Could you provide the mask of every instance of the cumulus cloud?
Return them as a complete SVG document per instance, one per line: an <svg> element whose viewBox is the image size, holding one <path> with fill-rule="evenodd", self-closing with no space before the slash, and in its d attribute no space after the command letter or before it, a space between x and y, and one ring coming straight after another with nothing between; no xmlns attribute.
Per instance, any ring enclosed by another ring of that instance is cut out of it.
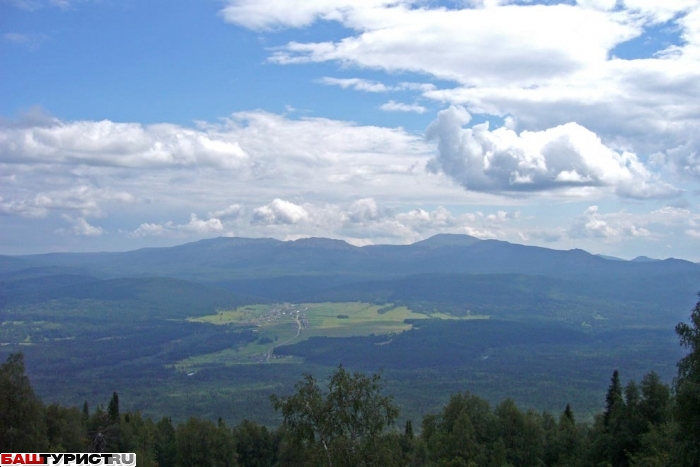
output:
<svg viewBox="0 0 700 467"><path fill-rule="evenodd" d="M7 125L0 127L0 151L3 155L0 161L8 163L30 163L34 162L70 164L79 163L104 166L137 168L206 165L223 168L234 168L239 166L248 158L236 140L214 131L200 131L171 124L142 125L135 123L117 123L107 120L98 122L90 121L63 122L55 120L52 125L23 126Z"/></svg>
<svg viewBox="0 0 700 467"><path fill-rule="evenodd" d="M101 236L104 232L103 228L94 226L88 223L85 218L81 217L73 218L65 214L61 217L72 225L72 233L78 236L91 236L89 237Z"/></svg>
<svg viewBox="0 0 700 467"><path fill-rule="evenodd" d="M680 191L659 180L632 153L616 151L604 145L594 133L575 123L570 123L541 131L524 131L519 134L505 127L490 130L488 122L464 128L472 118L464 108L453 106L438 113L437 119L427 128L426 138L438 142L438 155L427 164L430 171L444 173L468 190L491 192L530 192L577 187L611 187L621 197L639 198L668 197L678 195Z"/></svg>
<svg viewBox="0 0 700 467"><path fill-rule="evenodd" d="M684 178L695 179L700 179L700 140L692 136L688 141L683 144L667 150L663 153L657 153L657 162L663 165L671 171Z"/></svg>
<svg viewBox="0 0 700 467"><path fill-rule="evenodd" d="M39 218L46 217L48 210L44 207L40 206L39 203L28 200L16 201L18 200L5 200L0 196L0 214L9 215L18 215L29 218Z"/></svg>
<svg viewBox="0 0 700 467"><path fill-rule="evenodd" d="M209 217L212 218L224 219L231 218L235 219L241 217L246 210L239 204L233 204L224 209L211 212L209 212Z"/></svg>
<svg viewBox="0 0 700 467"><path fill-rule="evenodd" d="M357 223L364 223L378 220L383 216L379 209L376 202L373 198L363 198L352 203L347 210L347 217L350 222Z"/></svg>
<svg viewBox="0 0 700 467"><path fill-rule="evenodd" d="M15 121L0 121L0 164L17 165L38 163L71 166L81 165L93 167L136 169L149 168L172 169L196 167L203 168L249 170L259 174L280 169L283 163L288 167L294 163L313 164L319 167L329 167L340 159L352 156L362 164L369 162L379 155L423 156L429 149L419 138L400 129L358 125L350 122L319 118L310 118L295 120L263 111L237 112L216 125L199 121L197 129L170 124L143 125L136 123L117 123L109 121L83 121L65 122L51 117L37 109ZM377 161L376 165L385 165L383 161Z"/></svg>
<svg viewBox="0 0 700 467"><path fill-rule="evenodd" d="M249 0L229 0L222 14L227 21L256 30L306 27L317 21L337 21L350 31L339 40L320 42L293 41L273 50L270 60L281 65L331 61L360 68L396 72L415 72L456 83L451 87L414 89L426 97L443 103L464 105L471 113L513 117L517 128L538 131L561 126L573 121L596 133L609 145L644 156L682 145L700 128L700 117L696 111L700 98L700 88L694 84L700 81L700 4L695 0L660 1L652 0L592 0L537 2L474 0L462 3L470 7L445 8L410 0L325 1L307 2L298 9L287 1L271 4ZM661 25L672 32L670 42L642 52L648 56L620 59L617 47L636 39L641 45ZM323 83L376 92L395 90L389 85L357 78L346 79L324 78ZM646 196L651 187L645 187L641 196Z"/></svg>
<svg viewBox="0 0 700 467"><path fill-rule="evenodd" d="M191 213L189 222L185 224L176 224L171 221L162 224L152 223L143 223L130 234L135 237L160 236L204 236L223 232L224 228L220 219L215 218L211 218L207 220L199 219L197 214Z"/></svg>
<svg viewBox="0 0 700 467"><path fill-rule="evenodd" d="M422 167L433 149L421 137L399 128L387 128L321 118L291 118L262 111L240 112L213 123L199 122L192 128L175 125L146 125L101 121L62 121L37 108L27 112L14 121L0 120L0 215L31 219L23 223L26 229L56 228L52 223L56 215L67 214L74 218L108 217L111 225L122 224L118 231L131 233L124 241L140 247L136 239L147 237L168 237L191 238L215 234L263 235L290 234L301 225L313 235L332 235L332 229L343 224L343 208L338 207L325 214L318 208L312 217L306 204L297 207L291 200L301 195L313 202L337 205L350 197L397 196L407 199L432 199L439 193L454 192L441 179L411 168ZM187 158L171 148L185 148L196 140L219 141L240 149L246 155L231 166L200 147L193 147ZM206 218L197 217L183 224L173 219L191 212L206 213ZM148 148L160 148L159 156Z"/></svg>
<svg viewBox="0 0 700 467"><path fill-rule="evenodd" d="M510 212L499 210L494 213L490 214L486 216L486 220L491 223L496 224L500 224L509 220L517 219L519 216L519 212Z"/></svg>
<svg viewBox="0 0 700 467"><path fill-rule="evenodd" d="M494 8L452 10L441 8L413 8L409 2L394 2L386 5L358 2L337 13L333 18L358 31L357 35L335 42L302 43L292 42L273 53L272 61L283 64L331 61L349 62L364 67L395 71L416 71L469 85L500 84L532 84L536 81L547 81L573 73L591 61L604 61L610 48L639 34L638 27L620 22L602 12L568 5L506 5ZM267 15L278 8L250 7ZM331 19L318 13L314 18ZM538 27L545 22L549 27Z"/></svg>
<svg viewBox="0 0 700 467"><path fill-rule="evenodd" d="M0 212L6 214L16 214L24 217L37 218L46 217L51 210L67 211L78 211L84 216L97 216L102 214L102 204L113 202L124 204L132 203L136 200L134 196L128 192L97 188L89 185L81 185L69 189L52 191L40 192L33 196L17 199L5 200L0 197Z"/></svg>
<svg viewBox="0 0 700 467"><path fill-rule="evenodd" d="M573 238L588 237L594 237L605 238L618 237L620 233L619 230L609 226L607 222L598 216L598 206L591 206L585 211L583 215L579 217L568 231L568 235Z"/></svg>
<svg viewBox="0 0 700 467"><path fill-rule="evenodd" d="M399 207L385 207L372 198L366 198L357 200L341 212L342 223L337 230L343 238L362 238L361 235L371 238L375 242L403 243L412 242L440 233L466 234L482 238L506 238L518 228L514 226L519 220L519 212L498 210L492 213L486 213L479 211L456 214L440 204L432 209L422 207L406 210ZM318 217L314 211L313 218Z"/></svg>
<svg viewBox="0 0 700 467"><path fill-rule="evenodd" d="M445 228L453 227L460 222L443 206L438 206L435 210L430 211L420 208L397 214L396 219L403 224L409 226L418 232L423 232L427 230L432 230L439 231Z"/></svg>
<svg viewBox="0 0 700 467"><path fill-rule="evenodd" d="M698 222L700 216L687 209L667 206L647 213L633 213L622 211L602 213L597 206L589 206L582 215L577 217L567 231L567 235L571 238L597 238L612 241L628 240L637 238L662 239L674 235L688 234Z"/></svg>
<svg viewBox="0 0 700 467"><path fill-rule="evenodd" d="M268 30L289 27L300 28L310 25L318 19L331 20L338 20L345 16L348 12L359 7L367 9L402 2L395 0L327 0L303 2L292 0L284 0L278 1L273 4L251 0L228 0L227 5L219 12L225 21L256 30Z"/></svg>
<svg viewBox="0 0 700 467"><path fill-rule="evenodd" d="M648 21L652 21L656 23L665 23L678 15L690 11L698 6L696 0L677 0L665 2L661 2L653 0L624 0L623 3L625 8L634 13L640 14ZM611 6L606 9L612 9L615 5ZM604 0L609 3L610 0ZM604 1L602 0L594 0L597 1Z"/></svg>
<svg viewBox="0 0 700 467"><path fill-rule="evenodd" d="M290 202L277 198L270 203L254 210L251 224L256 225L296 224L309 220L309 212L303 207Z"/></svg>

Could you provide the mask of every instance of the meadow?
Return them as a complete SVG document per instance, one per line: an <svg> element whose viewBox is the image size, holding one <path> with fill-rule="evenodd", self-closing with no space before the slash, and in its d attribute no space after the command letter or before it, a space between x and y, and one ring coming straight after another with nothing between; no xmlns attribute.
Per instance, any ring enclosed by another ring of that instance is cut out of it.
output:
<svg viewBox="0 0 700 467"><path fill-rule="evenodd" d="M275 355L274 350L285 345L300 343L314 337L336 338L370 336L386 336L385 341L389 343L396 334L411 330L413 320L433 319L446 320L474 320L489 319L488 315L469 314L459 317L441 312L417 313L404 306L396 306L392 304L378 305L360 302L247 305L228 310L219 310L214 314L187 318L188 322L210 324L252 330L259 339L212 353L191 356L175 363L172 367L189 374L201 367L216 365L227 365L269 363L300 363L301 359L290 356Z"/></svg>

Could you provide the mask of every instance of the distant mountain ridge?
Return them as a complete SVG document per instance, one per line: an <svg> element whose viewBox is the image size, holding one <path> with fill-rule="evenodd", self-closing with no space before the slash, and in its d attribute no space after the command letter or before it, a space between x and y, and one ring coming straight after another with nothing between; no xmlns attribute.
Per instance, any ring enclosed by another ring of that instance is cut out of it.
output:
<svg viewBox="0 0 700 467"><path fill-rule="evenodd" d="M148 248L118 253L57 253L0 258L0 273L28 268L61 268L104 278L161 276L200 281L215 281L233 279L315 275L347 275L385 278L428 273L491 274L521 274L554 277L641 277L690 273L700 273L700 265L680 259L652 260L643 256L631 261L613 261L579 249L559 250L517 244L496 240L482 240L466 235L440 234L409 245L373 245L358 247L341 240L322 238L307 238L291 241L282 241L270 238L221 237L197 241L173 247Z"/></svg>

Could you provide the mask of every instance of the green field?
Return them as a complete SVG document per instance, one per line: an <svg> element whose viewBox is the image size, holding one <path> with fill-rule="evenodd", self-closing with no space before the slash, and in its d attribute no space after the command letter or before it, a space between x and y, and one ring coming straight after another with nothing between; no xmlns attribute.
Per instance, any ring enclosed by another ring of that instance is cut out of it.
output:
<svg viewBox="0 0 700 467"><path fill-rule="evenodd" d="M220 310L215 314L197 317L187 318L189 322L206 323L223 326L253 327L259 338L256 342L207 354L193 356L179 361L174 365L179 371L192 372L201 366L246 364L255 363L298 363L299 359L275 356L273 352L275 348L284 345L301 342L315 336L334 337L347 337L377 335L390 335L409 330L413 326L405 320L426 319L488 319L488 315L472 315L460 317L442 313L423 314L414 312L404 306L380 305L358 302L344 303L315 303L293 304L255 305L244 306L231 310Z"/></svg>

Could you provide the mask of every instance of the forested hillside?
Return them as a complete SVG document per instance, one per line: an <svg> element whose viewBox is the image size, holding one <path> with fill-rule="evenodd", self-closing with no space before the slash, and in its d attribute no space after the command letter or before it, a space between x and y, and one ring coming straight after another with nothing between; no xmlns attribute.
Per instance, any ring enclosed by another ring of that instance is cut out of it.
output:
<svg viewBox="0 0 700 467"><path fill-rule="evenodd" d="M494 405L508 397L527 409L555 411L571 402L580 420L591 421L601 407L609 373L616 368L628 378L639 380L652 369L669 384L681 354L671 328L686 315L700 279L700 266L684 260L628 261L605 259L580 250L560 251L478 239L463 235L439 235L411 245L355 247L344 242L318 238L284 242L271 239L215 238L169 248L151 248L122 253L51 254L0 258L0 358L22 351L36 391L48 403L97 405L117 390L127 407L155 419L167 415L179 423L194 414L235 425L248 418L273 427L282 419L266 401L271 394L289 392L301 373L310 373L321 382L341 363L354 371L383 372L383 381L401 409L400 421L415 420L447 403L451 394L468 390ZM297 320L272 311L287 307L326 312Z"/></svg>
<svg viewBox="0 0 700 467"><path fill-rule="evenodd" d="M402 427L395 424L400 411L389 394L384 393L380 374L367 375L337 367L324 389L312 375L304 375L291 395L272 395L270 404L284 417L281 426L271 429L248 419L230 429L225 422L192 417L177 425L167 416L156 422L136 412L121 412L118 393L114 392L105 409L101 404L91 411L86 401L81 408L69 408L55 404L46 406L36 397L25 373L23 354L12 354L0 368L0 451L6 452L136 452L139 465L163 467L313 465L344 466L378 465L389 466L606 466L697 466L700 461L700 390L700 301L692 311L690 324L680 323L675 327L681 343L689 352L678 362L678 373L672 390L654 372L647 373L641 380L624 383L617 369L613 372L605 398L605 410L590 423L582 423L569 403L560 413L523 411L510 399L503 400L492 409L487 401L468 392L454 394L439 412L425 414L417 427L408 419Z"/></svg>

